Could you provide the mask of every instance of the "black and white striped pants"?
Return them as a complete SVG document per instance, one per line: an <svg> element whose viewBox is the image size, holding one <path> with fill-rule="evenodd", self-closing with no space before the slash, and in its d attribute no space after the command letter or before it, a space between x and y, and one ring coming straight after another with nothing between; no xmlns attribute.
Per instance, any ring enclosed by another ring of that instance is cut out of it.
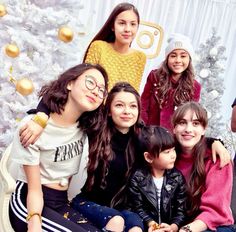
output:
<svg viewBox="0 0 236 232"><path fill-rule="evenodd" d="M42 186L43 193L44 197L44 207L42 213L42 227L43 231L48 232L100 232L100 230L98 229L89 222L79 213L70 207L68 203L67 191L60 191L49 188ZM26 205L27 191L27 184L21 181L17 181L17 186L15 191L12 195L10 202L9 212L11 224L15 232L27 232L27 225L26 218L28 214Z"/></svg>

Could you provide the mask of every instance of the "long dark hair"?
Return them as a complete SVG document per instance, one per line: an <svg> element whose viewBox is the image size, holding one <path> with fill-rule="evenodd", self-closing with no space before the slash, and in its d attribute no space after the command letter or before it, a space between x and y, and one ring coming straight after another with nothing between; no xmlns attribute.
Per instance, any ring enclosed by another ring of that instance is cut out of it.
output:
<svg viewBox="0 0 236 232"><path fill-rule="evenodd" d="M85 52L84 59L83 57L83 62L85 62L89 47L90 47L91 43L97 40L101 40L111 43L115 41L115 34L113 30L112 30L114 27L114 23L117 16L118 15L123 12L129 10L133 10L133 12L137 15L138 23L139 25L140 21L140 17L138 11L134 5L130 3L120 3L115 7L106 21L103 26L98 33L97 33L88 46L87 50Z"/></svg>
<svg viewBox="0 0 236 232"><path fill-rule="evenodd" d="M175 90L174 93L174 102L175 106L177 106L186 102L193 100L194 90L194 79L195 77L193 68L190 56L190 61L188 66L186 70L181 74L181 76L178 81L178 85ZM160 68L157 69L155 74L158 85L156 90L158 94L157 97L158 103L161 109L165 106L167 100L170 93L169 92L172 87L171 74L172 72L168 66L168 59L169 55L168 55L161 65Z"/></svg>
<svg viewBox="0 0 236 232"><path fill-rule="evenodd" d="M69 91L67 88L68 83L75 80L81 76L84 72L91 69L95 69L99 71L104 77L106 91L108 88L108 77L106 72L104 68L97 64L95 65L83 63L75 66L69 69L60 75L57 80L55 80L48 84L42 87L39 93L39 96L42 96L44 104L46 105L50 112L54 113L55 112L59 114L61 113L61 110L64 110L64 107L68 99ZM96 110L88 112L83 113L78 120L80 128L84 129L87 132L98 129L101 122L103 116L102 112L103 108L103 104L101 104Z"/></svg>
<svg viewBox="0 0 236 232"><path fill-rule="evenodd" d="M207 151L207 147L206 143L205 136L202 136L199 142L195 146L192 153L193 160L193 164L191 172L190 178L187 184L188 188L188 199L189 197L188 203L189 215L195 217L199 213L199 209L201 198L202 193L205 187L205 182L206 176L204 160ZM184 104L178 107L174 113L172 118L172 122L174 127L179 124L185 115L188 110L195 113L198 120L205 129L208 123L207 113L205 109L198 103L191 101ZM177 156L177 160L181 155L181 147L180 142L176 141L177 147L176 145Z"/></svg>
<svg viewBox="0 0 236 232"><path fill-rule="evenodd" d="M108 95L105 103L104 116L105 120L101 127L100 133L92 138L91 137L90 144L89 160L88 169L88 175L86 187L89 191L94 183L95 175L95 171L98 166L102 166L100 176L101 174L100 187L106 187L106 174L109 170L108 169L108 164L113 158L113 153L111 145L111 141L112 137L116 131L114 123L110 115L111 104L114 98L118 93L123 92L127 92L132 93L135 97L137 101L139 114L138 115L138 119L136 123L131 127L129 132L130 136L126 150L126 160L128 169L127 172L127 176L130 171L135 160L135 153L137 133L139 125L140 111L141 107L140 102L140 97L138 92L127 82L117 82L114 86L110 91Z"/></svg>

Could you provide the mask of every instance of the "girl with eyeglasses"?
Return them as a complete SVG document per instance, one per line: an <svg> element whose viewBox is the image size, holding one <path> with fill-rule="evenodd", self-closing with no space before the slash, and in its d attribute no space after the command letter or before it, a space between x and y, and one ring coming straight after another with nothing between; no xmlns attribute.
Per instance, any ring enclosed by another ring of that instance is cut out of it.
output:
<svg viewBox="0 0 236 232"><path fill-rule="evenodd" d="M18 129L14 137L11 153L12 161L19 163L18 178L15 192L12 195L10 202L10 218L13 229L17 232L28 231L28 232L55 231L78 231L82 232L91 231L100 231L79 213L69 206L69 202L67 197L70 180L74 174L78 174L80 178L80 182L77 187L84 185L87 175L86 171L89 148L87 133L91 133L98 128L102 122L102 114L103 102L107 92L108 77L104 69L100 65L80 64L64 72L58 79L43 87L38 95L43 97L43 101L50 112L47 124L40 137L35 143L27 147L23 148L21 144ZM33 117L29 115L21 121L20 127ZM37 119L37 115L32 116ZM45 122L40 121L41 125Z"/></svg>
<svg viewBox="0 0 236 232"><path fill-rule="evenodd" d="M120 231L125 227L125 231L133 231L137 232L143 230L143 225L141 219L134 213L126 210L126 185L133 170L136 166L138 154L137 143L137 137L139 124L140 110L140 98L138 93L129 83L123 82L118 82L107 95L104 111L104 120L96 134L89 134L89 142L90 146L89 150L88 177L85 185L82 190L82 193L76 196L72 201L72 206L84 215L99 228L102 228L103 230ZM225 149L221 143L213 142L209 141L209 145L214 147L218 154L222 155L225 154ZM224 161L225 156L223 155L222 158Z"/></svg>
<svg viewBox="0 0 236 232"><path fill-rule="evenodd" d="M90 43L85 53L84 57L83 62L98 64L104 67L108 74L109 78L109 89L111 89L116 82L121 81L126 81L130 83L138 92L140 85L146 61L146 55L142 52L131 48L131 44L136 35L140 21L139 13L135 6L129 3L119 3L113 10L104 24L100 30Z"/></svg>
<svg viewBox="0 0 236 232"><path fill-rule="evenodd" d="M131 48L131 44L137 32L140 21L139 13L135 6L129 3L119 3L113 10L101 29L92 40L87 49L84 56L83 62L87 63L98 64L105 68L109 78L109 88L110 90L117 81L127 81L139 91L140 84L146 62L146 57L144 53ZM41 111L46 113L46 115L42 113L37 113L38 119L33 121L37 123L29 122L20 131L22 134L22 144L25 146L35 142L39 136L41 130L40 125L36 125L41 121L46 122L48 117L49 112L41 100L39 104L37 112Z"/></svg>
<svg viewBox="0 0 236 232"><path fill-rule="evenodd" d="M94 133L88 133L90 147L89 145L88 177L85 185L82 190L82 194L75 197L72 202L72 207L80 212L98 227L104 231L122 231L125 227L125 231L134 232L141 232L143 229L142 221L138 215L127 210L123 204L117 204L120 194L125 186L128 177L135 161L136 138L137 128L139 122L140 108L140 97L137 91L127 82L118 82L111 90L107 96L104 108L103 115L104 121L99 126L101 127ZM96 89L97 93L102 97L102 93L104 93L90 75L85 75L85 84L88 89ZM42 105L40 111L48 113L49 109ZM27 133L27 129L23 129L21 135L26 137ZM41 131L44 129L38 125ZM111 205L115 208L110 208Z"/></svg>

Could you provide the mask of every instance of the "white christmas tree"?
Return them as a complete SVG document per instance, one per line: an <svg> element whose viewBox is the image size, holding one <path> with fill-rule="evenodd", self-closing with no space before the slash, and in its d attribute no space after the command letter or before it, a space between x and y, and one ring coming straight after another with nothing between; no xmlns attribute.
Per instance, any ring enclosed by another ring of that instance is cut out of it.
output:
<svg viewBox="0 0 236 232"><path fill-rule="evenodd" d="M224 54L226 49L224 46L220 46L219 43L221 38L218 35L217 37L215 28L213 28L211 37L207 40L205 44L200 44L199 48L196 52L195 73L202 86L201 94L201 98L200 102L207 109L209 119L209 123L207 131L207 135L209 136L223 139L227 147L231 150L235 150L235 139L231 132L229 125L229 122L223 122L222 111L221 104L222 106L221 99L225 88L224 85L224 81L222 75L225 69L224 66L224 61L226 58Z"/></svg>
<svg viewBox="0 0 236 232"><path fill-rule="evenodd" d="M208 135L212 136L219 137L223 125L221 111L221 98L223 94L224 88L224 83L222 75L221 75L224 71L223 61L226 59L224 55L225 47L219 45L220 37L216 35L216 30L213 28L211 37L207 40L205 44L200 44L199 48L196 52L197 61L195 67L195 72L200 82L202 87L201 94L201 104L207 109L209 118Z"/></svg>
<svg viewBox="0 0 236 232"><path fill-rule="evenodd" d="M90 29L89 22L84 23L79 12L84 8L80 1L76 0L53 0L49 1L43 0L5 0L1 6L6 8L6 15L2 14L0 18L0 49L0 112L0 154L12 140L13 133L19 121L26 113L26 111L35 106L38 102L37 93L42 86L47 82L56 78L62 72L68 68L80 63L84 52L91 37L88 28ZM33 83L34 91L30 94L16 88L17 83L23 85L20 81L23 78ZM66 27L71 33L71 42L67 36L68 41L63 40L63 36L57 34L61 27ZM13 44L15 48L19 48L19 56L11 50L8 54L6 48L8 44ZM93 11L88 19L92 17Z"/></svg>

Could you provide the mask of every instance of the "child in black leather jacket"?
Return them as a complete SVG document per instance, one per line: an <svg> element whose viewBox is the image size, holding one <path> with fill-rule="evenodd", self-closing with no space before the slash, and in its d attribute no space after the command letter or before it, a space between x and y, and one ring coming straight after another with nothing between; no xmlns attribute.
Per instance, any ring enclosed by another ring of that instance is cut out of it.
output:
<svg viewBox="0 0 236 232"><path fill-rule="evenodd" d="M170 231L177 232L184 222L186 217L185 213L186 189L186 185L185 180L181 172L174 168L175 158L176 160L175 143L173 136L167 129L157 126L144 126L141 130L139 138L141 153L144 160L142 166L133 173L128 188L128 201L132 210L133 211L139 214L147 228L148 232L151 232L161 228L165 231Z"/></svg>

